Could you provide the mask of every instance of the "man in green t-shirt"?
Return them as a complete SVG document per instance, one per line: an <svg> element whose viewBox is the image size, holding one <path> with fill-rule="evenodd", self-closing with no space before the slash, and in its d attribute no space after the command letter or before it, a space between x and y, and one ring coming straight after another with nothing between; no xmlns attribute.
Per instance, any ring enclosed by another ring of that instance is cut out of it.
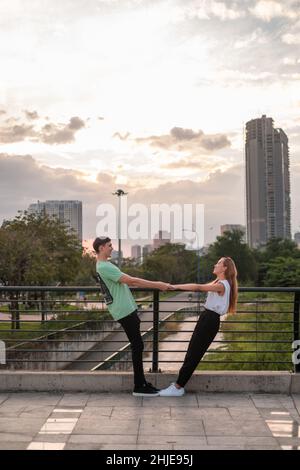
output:
<svg viewBox="0 0 300 470"><path fill-rule="evenodd" d="M108 237L96 238L93 243L93 247L97 255L96 271L100 277L101 286L105 291L105 296L107 307L113 318L121 324L131 344L133 368L134 372L134 396L155 396L159 394L159 390L154 387L145 379L143 365L143 352L144 346L140 331L140 319L137 313L137 305L128 286L135 287L153 288L165 291L171 288L170 284L157 281L150 281L130 276L124 273L116 266L108 261L113 249L111 239Z"/></svg>

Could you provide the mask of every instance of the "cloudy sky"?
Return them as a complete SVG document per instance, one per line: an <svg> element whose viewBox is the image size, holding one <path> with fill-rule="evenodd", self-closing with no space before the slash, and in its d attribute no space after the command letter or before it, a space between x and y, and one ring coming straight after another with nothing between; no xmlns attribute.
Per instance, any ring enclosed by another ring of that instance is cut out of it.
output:
<svg viewBox="0 0 300 470"><path fill-rule="evenodd" d="M290 145L292 200L292 232L300 230L300 125L300 0L248 0L233 1L191 0L0 0L0 40L1 62L0 87L0 219L13 217L18 209L25 210L32 201L50 199L81 199L84 205L84 239L94 238L97 221L96 210L99 203L113 202L112 192L120 187L129 192L128 203L205 203L205 242L212 242L222 223L245 223L243 133L245 122L265 114L287 133Z"/></svg>

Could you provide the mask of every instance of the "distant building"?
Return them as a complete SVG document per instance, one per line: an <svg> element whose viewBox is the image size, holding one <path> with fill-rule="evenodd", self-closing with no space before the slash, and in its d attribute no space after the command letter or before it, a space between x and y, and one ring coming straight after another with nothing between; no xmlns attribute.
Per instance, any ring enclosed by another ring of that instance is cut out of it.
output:
<svg viewBox="0 0 300 470"><path fill-rule="evenodd" d="M144 261L147 256L148 255L153 251L153 246L149 244L142 246L142 256Z"/></svg>
<svg viewBox="0 0 300 470"><path fill-rule="evenodd" d="M141 259L142 247L139 245L133 245L131 248L131 258L135 260L137 263L141 263Z"/></svg>
<svg viewBox="0 0 300 470"><path fill-rule="evenodd" d="M264 115L260 118L254 119L246 123L246 138L245 147L246 169L246 197L247 219L247 242L252 247L263 245L271 238L276 237L291 239L291 215L290 192L289 155L288 137L282 129L274 129L273 124L273 119Z"/></svg>
<svg viewBox="0 0 300 470"><path fill-rule="evenodd" d="M112 250L111 255L111 261L118 263L118 261L119 251L117 250ZM123 252L121 249L121 261L123 258Z"/></svg>
<svg viewBox="0 0 300 470"><path fill-rule="evenodd" d="M220 226L221 235L223 236L226 231L233 232L231 231L237 230L241 231L244 233L244 237L246 232L246 227L242 225L238 224L226 224Z"/></svg>
<svg viewBox="0 0 300 470"><path fill-rule="evenodd" d="M156 249L168 243L170 243L171 239L171 237L170 233L165 231L159 230L158 234L154 237L153 244L153 249Z"/></svg>
<svg viewBox="0 0 300 470"><path fill-rule="evenodd" d="M294 240L295 242L298 246L300 249L300 232L296 232L294 235Z"/></svg>
<svg viewBox="0 0 300 470"><path fill-rule="evenodd" d="M111 258L114 259L118 259L119 251L117 250L112 250L111 254ZM121 258L123 258L123 252L121 249Z"/></svg>
<svg viewBox="0 0 300 470"><path fill-rule="evenodd" d="M137 259L141 257L141 251L142 249L140 245L132 245L131 248L131 258Z"/></svg>
<svg viewBox="0 0 300 470"><path fill-rule="evenodd" d="M44 214L50 217L56 217L60 221L66 225L69 229L73 229L77 235L78 239L82 242L82 202L77 200L47 200L44 202L39 201L36 203L30 204L28 211L29 213Z"/></svg>

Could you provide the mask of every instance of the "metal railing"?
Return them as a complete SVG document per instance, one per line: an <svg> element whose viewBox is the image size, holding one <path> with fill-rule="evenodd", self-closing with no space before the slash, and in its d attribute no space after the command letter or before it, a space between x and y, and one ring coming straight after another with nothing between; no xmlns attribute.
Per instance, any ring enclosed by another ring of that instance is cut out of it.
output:
<svg viewBox="0 0 300 470"><path fill-rule="evenodd" d="M107 312L98 287L0 286L0 340L6 344L6 364L0 364L0 369L7 368L66 369L83 367L87 370L93 370L113 368L129 368L131 364L130 346L123 331ZM237 315L227 315L221 319L220 333L216 337L200 364L202 368L209 364L211 369L271 369L300 371L300 365L292 362L293 342L298 342L300 347L299 325L300 309L300 288L271 288L240 287ZM146 351L151 357L143 362L150 364L150 371L156 372L160 371L160 364L178 363L178 369L184 357L184 350L175 348L180 343L186 343L186 349L192 331L180 328L193 325L202 308L204 296L198 297L173 291L166 294L156 290L136 288L132 290L140 307L141 329ZM171 358L178 353L183 354L182 358L178 359ZM165 353L172 354L170 359L164 359ZM169 349L161 349L167 342ZM184 339L177 338L184 334Z"/></svg>

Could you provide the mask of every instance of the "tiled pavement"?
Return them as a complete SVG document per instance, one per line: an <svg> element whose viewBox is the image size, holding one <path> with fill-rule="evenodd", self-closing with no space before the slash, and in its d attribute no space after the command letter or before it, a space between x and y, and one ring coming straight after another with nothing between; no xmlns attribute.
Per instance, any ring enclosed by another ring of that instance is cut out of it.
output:
<svg viewBox="0 0 300 470"><path fill-rule="evenodd" d="M231 449L300 449L300 395L216 393L190 393L180 398L139 398L123 393L100 393L96 394L74 393L56 394L44 393L14 393L0 394L0 449L43 449L47 450L92 449L115 450L131 449L160 450Z"/></svg>

